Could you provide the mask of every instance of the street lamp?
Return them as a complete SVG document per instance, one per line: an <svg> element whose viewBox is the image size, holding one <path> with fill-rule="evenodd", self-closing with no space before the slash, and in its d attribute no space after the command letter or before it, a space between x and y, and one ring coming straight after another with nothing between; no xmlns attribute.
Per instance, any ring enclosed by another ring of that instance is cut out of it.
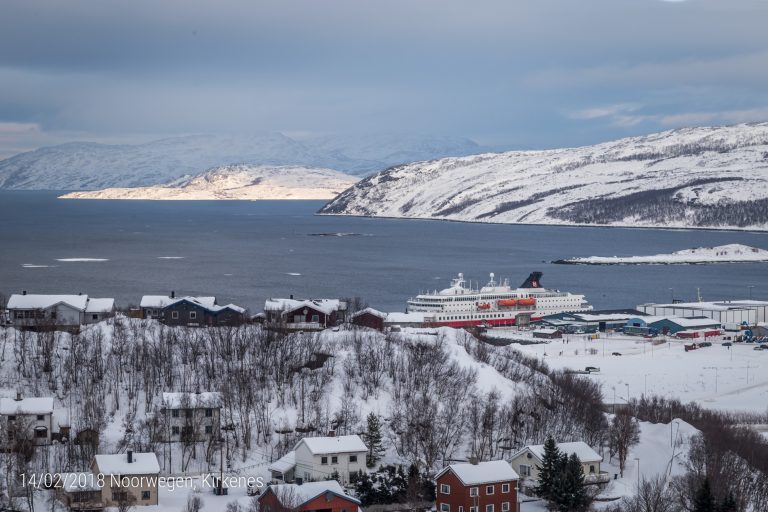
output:
<svg viewBox="0 0 768 512"><path fill-rule="evenodd" d="M635 460L637 463L637 486L639 492L640 486L640 460L639 458L635 458Z"/></svg>
<svg viewBox="0 0 768 512"><path fill-rule="evenodd" d="M629 404L630 398L629 387L629 383L625 383L625 385L627 389L627 401Z"/></svg>

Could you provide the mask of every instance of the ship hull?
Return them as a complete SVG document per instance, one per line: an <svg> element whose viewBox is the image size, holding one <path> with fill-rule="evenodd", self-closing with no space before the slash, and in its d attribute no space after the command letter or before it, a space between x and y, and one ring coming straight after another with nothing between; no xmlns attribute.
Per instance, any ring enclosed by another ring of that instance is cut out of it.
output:
<svg viewBox="0 0 768 512"><path fill-rule="evenodd" d="M478 327L508 327L516 325L516 318L501 318L499 319L481 319L467 320L445 321L426 321L425 324L428 327L451 327L455 328ZM533 322L541 320L541 317L532 317L529 322Z"/></svg>

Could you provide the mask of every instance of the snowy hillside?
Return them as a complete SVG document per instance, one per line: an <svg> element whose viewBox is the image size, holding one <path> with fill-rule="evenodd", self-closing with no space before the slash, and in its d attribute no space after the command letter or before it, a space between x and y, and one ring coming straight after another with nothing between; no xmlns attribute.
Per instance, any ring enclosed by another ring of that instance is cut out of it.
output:
<svg viewBox="0 0 768 512"><path fill-rule="evenodd" d="M267 167L242 164L215 168L194 177L186 178L161 186L129 188L109 188L102 190L87 192L73 192L60 197L67 199L129 199L152 200L268 200L297 199L329 199L356 182L356 178L333 170L286 166L278 167Z"/></svg>
<svg viewBox="0 0 768 512"><path fill-rule="evenodd" d="M399 166L366 178L325 206L319 213L349 215L457 220L474 222L630 226L735 228L768 230L768 123L718 127L686 128L579 148L537 151L520 151L444 159Z"/></svg>
<svg viewBox="0 0 768 512"><path fill-rule="evenodd" d="M195 175L216 166L240 163L268 166L281 166L285 165L329 168L354 174L364 174L406 162L440 157L464 155L481 151L475 143L467 139L447 137L407 137L377 136L346 138L328 136L320 138L298 140L279 133L247 136L220 136L196 135L159 140L143 144L127 145L111 145L83 142L71 143L42 148L0 161L0 189L93 190L110 187L134 187L163 184L184 176Z"/></svg>
<svg viewBox="0 0 768 512"><path fill-rule="evenodd" d="M640 264L697 264L720 263L755 262L768 262L768 250L748 246L741 244L728 244L714 247L702 247L677 251L670 254L661 254L646 256L630 256L626 257L608 256L600 256L580 257L554 261L553 263L564 264L607 265Z"/></svg>

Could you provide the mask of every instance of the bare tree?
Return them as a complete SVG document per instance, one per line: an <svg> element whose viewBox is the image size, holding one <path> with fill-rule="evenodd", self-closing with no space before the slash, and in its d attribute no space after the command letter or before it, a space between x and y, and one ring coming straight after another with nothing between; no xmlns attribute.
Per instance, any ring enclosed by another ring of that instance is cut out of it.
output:
<svg viewBox="0 0 768 512"><path fill-rule="evenodd" d="M616 453L619 462L620 474L623 477L630 448L638 443L640 439L640 429L637 420L626 410L619 410L613 418L610 429L610 435L611 451Z"/></svg>

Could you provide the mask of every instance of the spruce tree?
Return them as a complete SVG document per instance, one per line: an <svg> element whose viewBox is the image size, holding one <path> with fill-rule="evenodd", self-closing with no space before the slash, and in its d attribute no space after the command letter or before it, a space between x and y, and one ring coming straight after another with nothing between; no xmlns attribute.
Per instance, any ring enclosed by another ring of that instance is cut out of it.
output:
<svg viewBox="0 0 768 512"><path fill-rule="evenodd" d="M561 460L562 469L561 476L561 482L556 502L558 509L563 512L579 512L587 510L590 504L590 500L587 494L582 465L576 454L572 454L569 458L565 454Z"/></svg>
<svg viewBox="0 0 768 512"><path fill-rule="evenodd" d="M695 496L693 506L693 512L716 512L713 495L712 496L711 487L708 478L705 478Z"/></svg>
<svg viewBox="0 0 768 512"><path fill-rule="evenodd" d="M366 463L367 467L372 468L383 457L385 450L383 444L380 423L378 416L372 412L367 417L367 430L365 434L365 438L368 448L368 452L366 458Z"/></svg>
<svg viewBox="0 0 768 512"><path fill-rule="evenodd" d="M561 456L557 445L552 436L549 436L544 445L544 452L541 466L537 466L539 480L535 490L536 494L543 499L549 501L553 501L554 494L559 480L559 475L561 467Z"/></svg>
<svg viewBox="0 0 768 512"><path fill-rule="evenodd" d="M738 512L738 507L735 499L732 493L729 492L720 505L717 510L717 512Z"/></svg>

